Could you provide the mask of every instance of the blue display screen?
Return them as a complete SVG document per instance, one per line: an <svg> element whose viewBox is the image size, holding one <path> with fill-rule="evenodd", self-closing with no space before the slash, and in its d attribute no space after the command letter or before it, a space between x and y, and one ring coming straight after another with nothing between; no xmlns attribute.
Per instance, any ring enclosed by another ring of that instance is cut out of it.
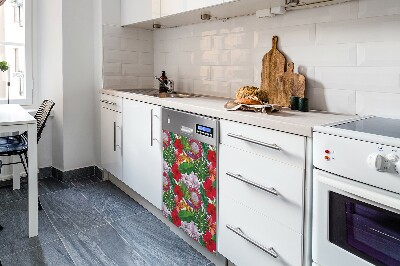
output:
<svg viewBox="0 0 400 266"><path fill-rule="evenodd" d="M213 133L213 128L201 125L200 124L196 124L196 133L212 137Z"/></svg>

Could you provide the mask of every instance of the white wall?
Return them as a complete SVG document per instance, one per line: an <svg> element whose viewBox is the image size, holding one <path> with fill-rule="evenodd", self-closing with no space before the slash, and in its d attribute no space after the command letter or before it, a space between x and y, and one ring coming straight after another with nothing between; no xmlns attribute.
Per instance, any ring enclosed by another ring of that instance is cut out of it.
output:
<svg viewBox="0 0 400 266"><path fill-rule="evenodd" d="M154 35L154 57L155 75L159 75L162 70L166 70L168 77L174 79L179 90L224 97L233 97L237 89L244 85L260 85L261 62L263 55L269 51L273 34L280 37L279 48L307 78L307 96L313 109L352 114L373 114L385 116L400 117L400 33L400 0L360 0L334 6L289 12L282 16L264 19L259 19L254 16L235 18L225 22L217 21L169 29L155 30Z"/></svg>
<svg viewBox="0 0 400 266"><path fill-rule="evenodd" d="M63 86L64 118L64 165L63 170L70 170L87 166L94 165L95 160L94 156L95 134L98 134L94 130L94 113L95 113L93 92L94 84L94 53L93 49L94 43L94 23L93 0L69 0L63 2L63 27L62 31L63 37Z"/></svg>
<svg viewBox="0 0 400 266"><path fill-rule="evenodd" d="M38 92L39 102L45 99L52 99L56 104L54 108L54 116L46 127L43 137L39 144L39 167L46 167L52 165L62 170L64 165L63 158L63 83L62 64L63 60L62 51L63 47L62 38L62 22L60 18L62 17L62 0L37 0L37 27L35 31L37 36L37 83L36 89Z"/></svg>

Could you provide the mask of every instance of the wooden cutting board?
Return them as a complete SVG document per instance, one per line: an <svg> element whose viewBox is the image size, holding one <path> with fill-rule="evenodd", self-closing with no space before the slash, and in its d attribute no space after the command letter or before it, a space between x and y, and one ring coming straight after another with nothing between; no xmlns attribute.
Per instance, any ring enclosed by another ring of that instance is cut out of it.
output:
<svg viewBox="0 0 400 266"><path fill-rule="evenodd" d="M277 48L278 41L278 37L275 35L272 39L272 49L263 57L262 64L261 84L260 88L267 91L268 97L268 103L281 105L282 97L280 94L280 80L284 73L286 61L285 57Z"/></svg>
<svg viewBox="0 0 400 266"><path fill-rule="evenodd" d="M305 76L298 74L294 73L294 63L290 61L287 65L287 69L285 73L283 75L281 79L280 88L280 103L282 106L289 107L290 105L290 97L292 96L296 96L302 98L304 98L305 92Z"/></svg>

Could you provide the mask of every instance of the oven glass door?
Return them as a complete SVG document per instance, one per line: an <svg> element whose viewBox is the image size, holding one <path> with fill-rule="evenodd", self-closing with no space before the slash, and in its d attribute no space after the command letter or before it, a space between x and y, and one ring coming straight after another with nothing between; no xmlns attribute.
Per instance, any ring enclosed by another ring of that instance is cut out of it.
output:
<svg viewBox="0 0 400 266"><path fill-rule="evenodd" d="M329 241L347 251L375 265L400 265L400 214L394 213L385 209L365 203L347 196L342 195L333 191L329 191Z"/></svg>

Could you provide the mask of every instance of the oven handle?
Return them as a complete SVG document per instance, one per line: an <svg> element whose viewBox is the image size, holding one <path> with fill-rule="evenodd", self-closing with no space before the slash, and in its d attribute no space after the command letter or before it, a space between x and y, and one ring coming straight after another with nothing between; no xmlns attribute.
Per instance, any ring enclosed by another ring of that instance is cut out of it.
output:
<svg viewBox="0 0 400 266"><path fill-rule="evenodd" d="M322 183L334 188L362 198L368 201L370 201L392 208L396 210L400 210L400 199L398 195L392 192L386 191L382 189L376 188L362 183L358 183L355 185L355 181L346 180L346 179L329 174L318 170L317 173L317 180Z"/></svg>

